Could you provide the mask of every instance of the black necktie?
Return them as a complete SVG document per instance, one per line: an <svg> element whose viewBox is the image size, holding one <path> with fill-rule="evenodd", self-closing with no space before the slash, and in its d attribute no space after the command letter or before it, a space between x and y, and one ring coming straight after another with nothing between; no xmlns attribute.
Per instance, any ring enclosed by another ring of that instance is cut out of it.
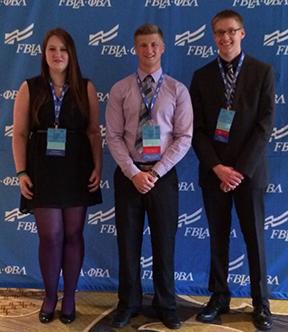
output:
<svg viewBox="0 0 288 332"><path fill-rule="evenodd" d="M233 101L235 90L235 76L232 63L229 63L225 66L227 66L226 78L227 84L225 91L225 95L227 103L227 106L231 106L231 105ZM229 104L230 102L230 105L228 105Z"/></svg>
<svg viewBox="0 0 288 332"><path fill-rule="evenodd" d="M139 120L136 138L135 145L135 146L137 150L142 148L142 128L143 126L147 121L149 119L150 113L147 109L142 99L140 114L139 112ZM149 76L146 76L142 83L143 91L147 99L148 105L150 105L153 94L153 78L151 75L147 75Z"/></svg>

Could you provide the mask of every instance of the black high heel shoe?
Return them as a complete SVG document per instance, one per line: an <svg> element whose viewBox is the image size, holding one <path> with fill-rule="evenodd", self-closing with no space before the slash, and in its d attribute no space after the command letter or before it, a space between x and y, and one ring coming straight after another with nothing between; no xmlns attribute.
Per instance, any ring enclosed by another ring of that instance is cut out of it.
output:
<svg viewBox="0 0 288 332"><path fill-rule="evenodd" d="M44 324L48 323L52 321L54 317L54 311L50 312L51 313L47 313L43 311L42 312L42 308L39 313L39 321Z"/></svg>
<svg viewBox="0 0 288 332"><path fill-rule="evenodd" d="M60 321L64 324L68 324L72 323L75 319L76 315L75 310L75 308L71 314L65 314L61 312L60 317Z"/></svg>
<svg viewBox="0 0 288 332"><path fill-rule="evenodd" d="M42 304L41 308L39 312L39 321L44 324L51 322L54 318L55 307L56 307L58 299L56 297L56 301L53 310L50 312L45 312L43 309L45 301L45 298Z"/></svg>

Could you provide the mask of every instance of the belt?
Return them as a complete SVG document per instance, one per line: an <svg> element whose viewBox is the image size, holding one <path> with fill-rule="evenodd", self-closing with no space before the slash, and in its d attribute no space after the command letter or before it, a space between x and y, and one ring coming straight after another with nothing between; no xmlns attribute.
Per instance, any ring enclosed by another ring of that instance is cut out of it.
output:
<svg viewBox="0 0 288 332"><path fill-rule="evenodd" d="M157 161L152 162L154 161L147 163L138 162L134 162L135 165L142 171L147 171L151 170L156 163Z"/></svg>

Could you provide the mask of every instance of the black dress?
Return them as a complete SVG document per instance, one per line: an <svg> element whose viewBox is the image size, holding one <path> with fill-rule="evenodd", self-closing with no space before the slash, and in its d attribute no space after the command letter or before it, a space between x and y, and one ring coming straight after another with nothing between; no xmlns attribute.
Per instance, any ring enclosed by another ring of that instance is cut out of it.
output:
<svg viewBox="0 0 288 332"><path fill-rule="evenodd" d="M51 92L48 102L39 109L39 125L34 125L31 130L27 148L27 172L30 177L33 184L32 190L34 195L32 200L27 199L21 195L20 211L24 213L31 213L35 207L39 207L62 208L80 206L89 206L103 202L100 189L95 192L90 193L88 189L89 180L94 166L91 148L89 139L86 133L88 122L82 115L78 107L72 102L69 88L64 97L60 113L59 122L59 127L67 129L65 156L52 156L46 155L47 137L47 128L54 127L54 119L55 119L53 98ZM45 84L50 92L50 87L48 82L43 82L42 78L38 76L27 80L30 98L30 108L34 99L39 92L39 86Z"/></svg>

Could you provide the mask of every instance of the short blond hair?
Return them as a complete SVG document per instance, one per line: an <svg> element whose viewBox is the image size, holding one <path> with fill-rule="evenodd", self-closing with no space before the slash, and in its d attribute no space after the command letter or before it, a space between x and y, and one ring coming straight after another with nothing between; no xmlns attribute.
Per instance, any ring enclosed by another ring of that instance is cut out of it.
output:
<svg viewBox="0 0 288 332"><path fill-rule="evenodd" d="M147 23L143 25L139 27L138 27L134 34L134 41L136 40L137 36L143 35L158 34L161 38L164 43L164 36L162 31L159 26L158 26L154 24Z"/></svg>

